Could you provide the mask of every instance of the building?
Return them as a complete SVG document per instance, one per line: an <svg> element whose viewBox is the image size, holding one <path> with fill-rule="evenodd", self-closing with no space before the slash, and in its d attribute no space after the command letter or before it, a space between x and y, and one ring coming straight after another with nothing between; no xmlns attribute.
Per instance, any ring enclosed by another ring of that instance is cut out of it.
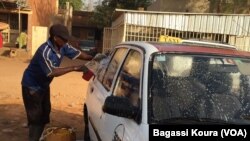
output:
<svg viewBox="0 0 250 141"><path fill-rule="evenodd" d="M80 40L92 40L95 42L99 52L101 52L102 44L102 32L103 30L99 28L95 24L91 23L91 17L93 17L93 11L73 11L72 14L72 20L70 21L70 25L69 30L71 31L72 37L73 35L75 39ZM59 10L59 15L63 15L64 11L63 13L64 10Z"/></svg>
<svg viewBox="0 0 250 141"><path fill-rule="evenodd" d="M100 37L98 35L99 30L98 30L97 26L91 23L90 20L94 13L93 12L85 11L73 11L72 26L72 35L77 38L81 39L92 40L100 40Z"/></svg>
<svg viewBox="0 0 250 141"><path fill-rule="evenodd" d="M34 39L33 32L33 28L37 26L43 27L47 27L51 24L51 20L53 16L57 14L58 8L58 0L51 0L47 1L41 0L1 0L0 3L0 21L3 22L7 23L10 25L10 29L3 31L4 37L4 42L6 46L10 46L11 47L15 45L16 39L21 31L26 30L28 34L28 41L27 46L28 50L31 50L33 46L32 43L33 37ZM43 33L46 34L48 33Z"/></svg>
<svg viewBox="0 0 250 141"><path fill-rule="evenodd" d="M94 25L89 22L89 20L93 14L93 12L85 11L72 11L72 9L58 9L58 0L51 0L47 1L41 0L21 0L23 3L23 7L19 10L15 1L16 0L3 0L0 4L0 22L4 22L9 24L10 28L3 31L4 37L4 42L5 46L14 47L17 38L20 32L26 30L28 34L28 43L27 47L30 52L29 53L33 55L40 44L46 40L48 36L48 27L53 23L61 23L67 25L71 34L80 40L95 40L98 46L102 46L102 34L101 30Z"/></svg>

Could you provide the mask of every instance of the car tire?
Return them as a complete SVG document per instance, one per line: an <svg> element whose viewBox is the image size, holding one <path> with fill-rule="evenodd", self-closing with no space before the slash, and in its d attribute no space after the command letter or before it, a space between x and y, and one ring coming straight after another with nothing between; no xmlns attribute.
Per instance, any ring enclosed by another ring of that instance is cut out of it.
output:
<svg viewBox="0 0 250 141"><path fill-rule="evenodd" d="M88 114L87 107L88 106L84 105L84 111L83 109L84 119L84 141L90 141L89 129L88 122Z"/></svg>

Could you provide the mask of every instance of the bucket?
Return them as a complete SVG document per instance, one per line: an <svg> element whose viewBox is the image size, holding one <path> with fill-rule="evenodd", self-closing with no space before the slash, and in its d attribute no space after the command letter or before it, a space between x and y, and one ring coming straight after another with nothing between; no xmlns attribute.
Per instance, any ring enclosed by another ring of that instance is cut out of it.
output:
<svg viewBox="0 0 250 141"><path fill-rule="evenodd" d="M76 139L76 134L73 128L63 127L49 127L51 128L47 128L43 133L41 139L43 141L75 141Z"/></svg>
<svg viewBox="0 0 250 141"><path fill-rule="evenodd" d="M89 71L84 72L82 78L87 81L89 81L94 74L91 70L87 70Z"/></svg>

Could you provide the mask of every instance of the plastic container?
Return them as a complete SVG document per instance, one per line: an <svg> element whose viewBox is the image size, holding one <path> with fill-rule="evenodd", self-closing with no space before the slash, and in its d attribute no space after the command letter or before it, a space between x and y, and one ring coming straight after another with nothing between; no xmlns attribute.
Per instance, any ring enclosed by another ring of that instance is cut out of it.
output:
<svg viewBox="0 0 250 141"><path fill-rule="evenodd" d="M83 74L82 78L87 81L89 81L92 77L94 74L91 70L86 67L84 67L83 70Z"/></svg>
<svg viewBox="0 0 250 141"><path fill-rule="evenodd" d="M75 141L76 139L76 134L73 128L55 127L49 127L51 128L47 128L44 132L41 139L43 141Z"/></svg>

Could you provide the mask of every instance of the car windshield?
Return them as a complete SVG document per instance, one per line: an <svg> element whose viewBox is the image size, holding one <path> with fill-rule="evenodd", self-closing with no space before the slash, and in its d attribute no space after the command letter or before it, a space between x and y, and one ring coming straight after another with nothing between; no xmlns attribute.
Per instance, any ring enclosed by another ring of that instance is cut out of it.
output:
<svg viewBox="0 0 250 141"><path fill-rule="evenodd" d="M190 121L199 123L204 122L212 123L216 122L220 122L234 124L249 124L250 122L250 64L250 59L240 58L209 56L187 55L156 54L154 53L150 71L149 91L150 103L150 119L152 123L180 123Z"/></svg>

